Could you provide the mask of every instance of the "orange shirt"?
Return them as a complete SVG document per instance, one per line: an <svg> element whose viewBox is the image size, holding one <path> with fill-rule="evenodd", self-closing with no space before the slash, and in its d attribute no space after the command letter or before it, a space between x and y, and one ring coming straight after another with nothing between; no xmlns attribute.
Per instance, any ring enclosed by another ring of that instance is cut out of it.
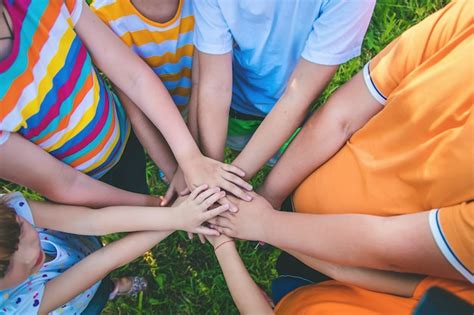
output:
<svg viewBox="0 0 474 315"><path fill-rule="evenodd" d="M430 216L430 226L437 243L443 253L453 266L468 279L473 281L474 257L472 246L474 231L474 208L472 202L465 204L474 199L474 119L472 112L474 93L472 83L474 77L473 62L474 43L473 38L473 1L460 0L451 2L447 6L404 33L374 58L363 70L368 90L385 107L356 133L334 157L308 177L295 192L294 199L295 209L299 212L324 214L345 213L359 213L386 216L419 212L435 209ZM411 300L355 288L350 286L332 282L300 289L286 297L276 310L280 314L318 313L315 310L330 310L331 314L341 313L354 314L409 314L416 301L415 297ZM439 280L441 285L449 289L455 284L456 292L464 290L470 300L474 300L474 288L463 282L444 282ZM419 287L425 287L433 278L427 278ZM320 289L328 295L321 295Z"/></svg>

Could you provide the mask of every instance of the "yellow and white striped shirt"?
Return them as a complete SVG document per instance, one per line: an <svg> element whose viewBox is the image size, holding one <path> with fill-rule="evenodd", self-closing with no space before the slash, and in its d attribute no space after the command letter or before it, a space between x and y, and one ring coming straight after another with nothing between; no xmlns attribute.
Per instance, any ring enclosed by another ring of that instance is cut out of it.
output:
<svg viewBox="0 0 474 315"><path fill-rule="evenodd" d="M138 11L131 1L111 0L95 0L91 3L91 7L98 17L104 21L115 33L125 43L146 62L160 78L168 90L183 116L186 113L191 91L191 79L192 57L194 48L193 41L194 19L191 0L180 0L176 15L166 23L159 23L151 20Z"/></svg>

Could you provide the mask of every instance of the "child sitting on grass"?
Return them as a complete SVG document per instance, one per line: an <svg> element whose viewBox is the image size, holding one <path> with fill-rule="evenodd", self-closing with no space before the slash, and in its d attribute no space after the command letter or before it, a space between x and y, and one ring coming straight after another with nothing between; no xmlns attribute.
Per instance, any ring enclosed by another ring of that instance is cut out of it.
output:
<svg viewBox="0 0 474 315"><path fill-rule="evenodd" d="M105 286L98 290L101 281L113 270L131 261L151 248L175 230L184 230L190 232L214 235L219 233L201 224L226 210L230 206L224 205L208 211L207 209L226 194L218 188L207 189L205 184L194 190L187 198L180 200L180 204L170 208L142 207L109 207L96 210L84 207L70 206L27 200L19 193L8 194L0 198L0 314L28 314L37 313L70 314L99 313L109 295L135 293L144 287L140 278L125 278L115 281L115 289ZM88 235L104 235L112 232L134 232L102 248L96 238Z"/></svg>
<svg viewBox="0 0 474 315"><path fill-rule="evenodd" d="M121 40L146 62L163 83L183 117L188 119L188 126L195 140L197 141L196 93L191 93L197 83L197 59L194 55L193 35L194 29L194 19L191 0L167 0L163 1L143 0L139 1L95 0L91 2L91 9ZM185 184L182 171L177 171L177 164L169 148L156 145L163 142L153 140L161 138L160 133L126 95L117 88L117 93L128 115L140 142L146 147L149 155L160 168L167 179L171 181L169 190L164 199L165 204L179 191L185 188Z"/></svg>

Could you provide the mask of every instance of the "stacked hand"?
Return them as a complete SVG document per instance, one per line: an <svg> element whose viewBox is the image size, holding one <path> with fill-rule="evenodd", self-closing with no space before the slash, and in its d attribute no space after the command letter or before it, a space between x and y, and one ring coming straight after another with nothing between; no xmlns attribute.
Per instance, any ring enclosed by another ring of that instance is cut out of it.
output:
<svg viewBox="0 0 474 315"><path fill-rule="evenodd" d="M220 190L218 187L208 189L208 185L202 185L193 190L193 191L189 196L180 198L175 202L173 209L180 225L176 228L193 233L200 233L206 235L219 235L219 232L202 224L229 210L229 205L222 205L209 210L217 201L225 196L225 192Z"/></svg>
<svg viewBox="0 0 474 315"><path fill-rule="evenodd" d="M240 177L246 176L244 172L235 166L227 164L202 156L199 157L190 162L190 167L185 172L186 185L191 189L203 184L207 184L211 187L219 187L224 190L243 200L249 201L253 198L248 192L252 191L252 186ZM230 205L230 210L234 212L237 211L237 207L231 204ZM230 202L224 199L220 201L221 204Z"/></svg>
<svg viewBox="0 0 474 315"><path fill-rule="evenodd" d="M240 239L260 241L265 239L264 231L263 227L271 217L271 212L275 211L269 202L264 198L255 193L251 193L253 200L249 202L243 201L233 197L229 196L229 200L236 205L240 210L236 213L224 212L214 219L210 220L210 227L230 237Z"/></svg>

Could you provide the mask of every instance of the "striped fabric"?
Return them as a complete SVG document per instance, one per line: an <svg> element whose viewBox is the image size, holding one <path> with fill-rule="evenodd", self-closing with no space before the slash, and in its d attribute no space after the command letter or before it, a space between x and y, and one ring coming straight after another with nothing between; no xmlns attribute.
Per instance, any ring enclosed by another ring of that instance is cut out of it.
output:
<svg viewBox="0 0 474 315"><path fill-rule="evenodd" d="M57 0L14 0L4 2L12 18L14 37L12 53L0 63L0 139L10 132L17 132L57 158L79 170L97 178L101 176L117 163L121 156L130 131L130 126L123 109L115 96L98 74L84 45L73 29L81 13L82 0L61 1Z"/></svg>
<svg viewBox="0 0 474 315"><path fill-rule="evenodd" d="M192 14L192 4L190 0L180 0L178 9L174 17L166 23L157 23L147 18L138 11L131 1L95 0L90 4L95 13L130 47L150 66L163 82L182 114L185 115L191 91L191 70L192 66L194 18Z"/></svg>

